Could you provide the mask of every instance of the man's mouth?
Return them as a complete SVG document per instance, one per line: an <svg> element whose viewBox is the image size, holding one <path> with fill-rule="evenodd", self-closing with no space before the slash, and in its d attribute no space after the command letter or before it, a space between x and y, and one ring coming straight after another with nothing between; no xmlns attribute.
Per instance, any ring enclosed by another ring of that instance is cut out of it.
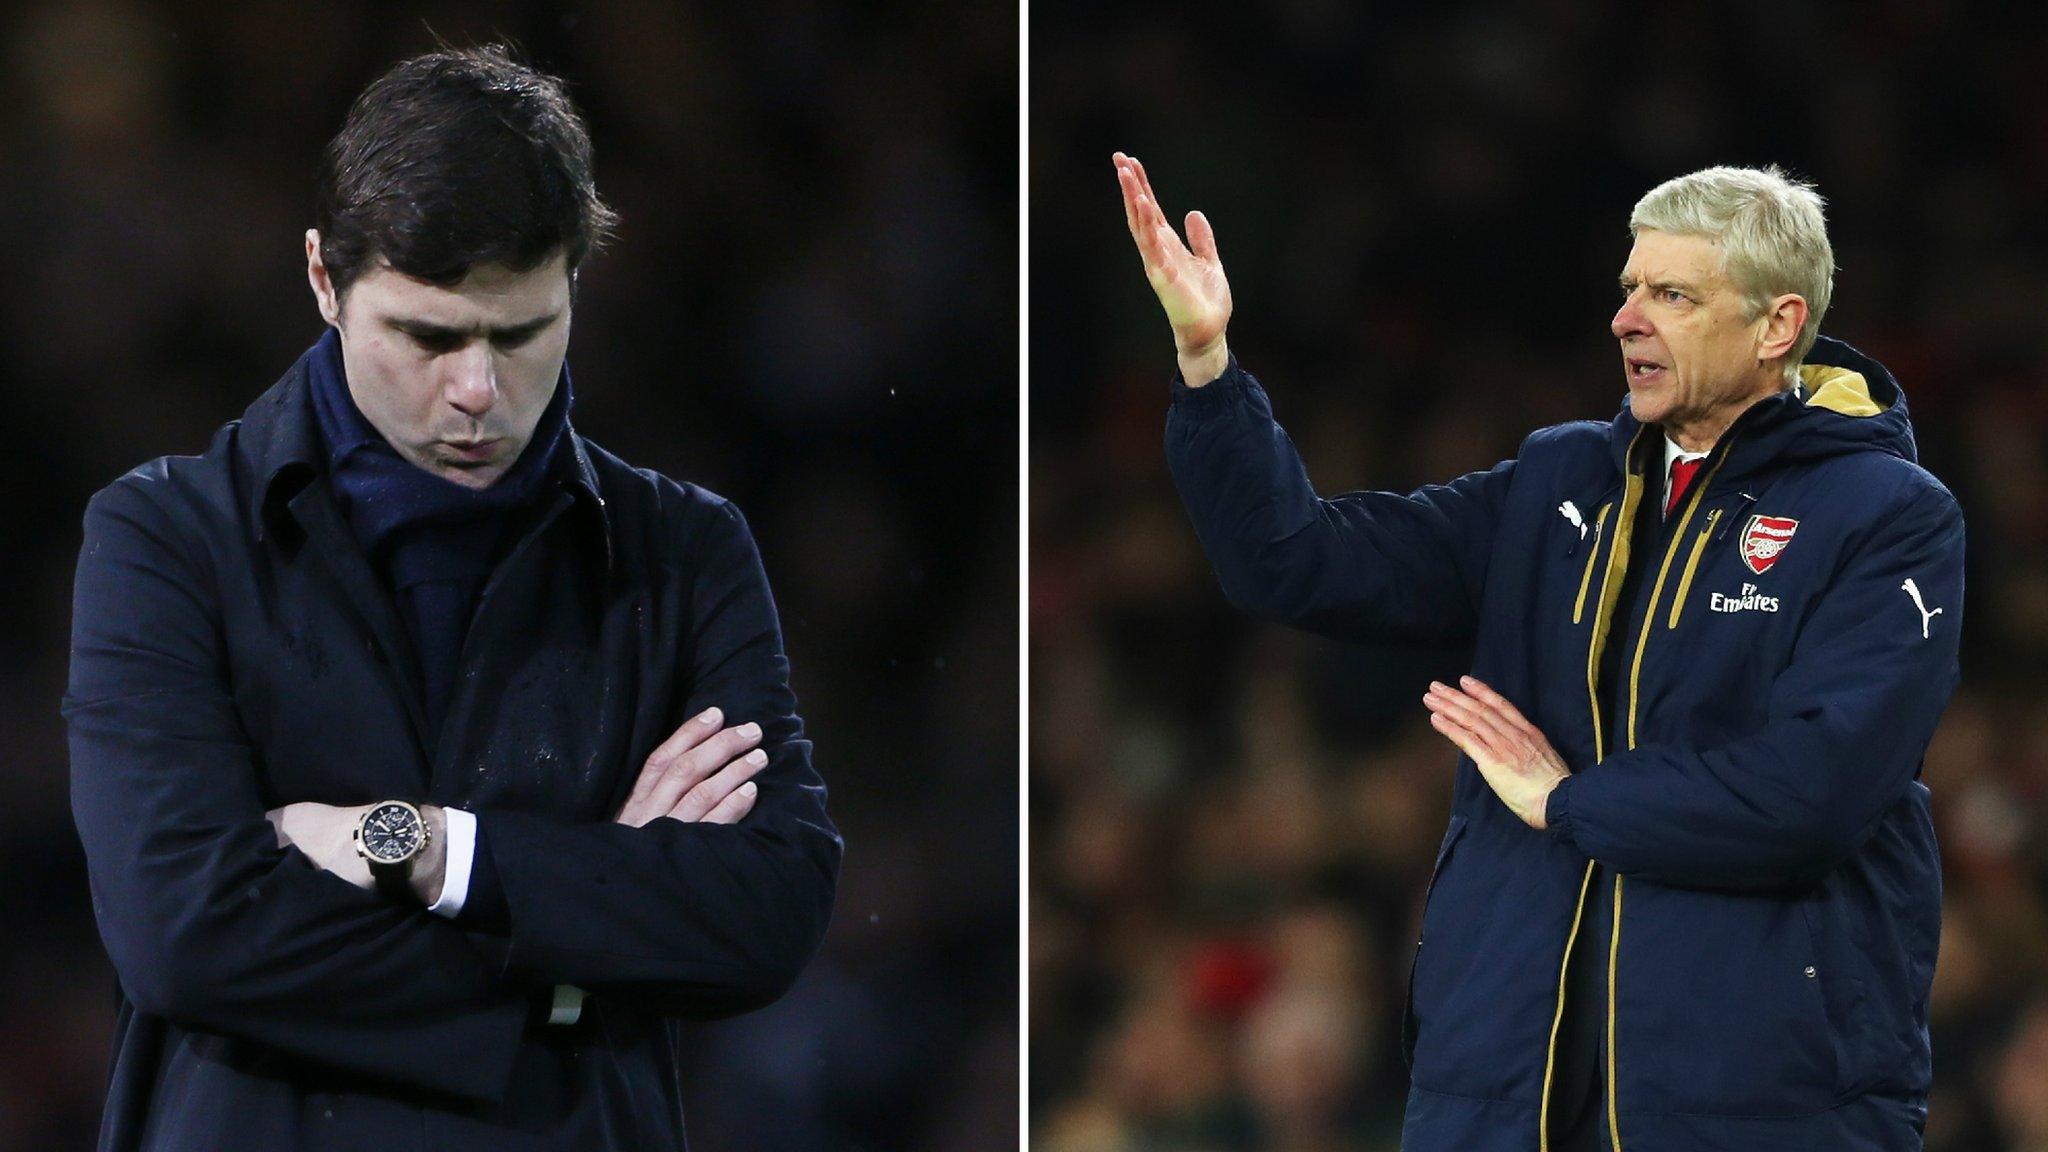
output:
<svg viewBox="0 0 2048 1152"><path fill-rule="evenodd" d="M468 441L447 440L442 442L461 462L486 462L490 460L498 442L498 437L486 440Z"/></svg>
<svg viewBox="0 0 2048 1152"><path fill-rule="evenodd" d="M1652 360L1634 357L1625 357L1626 374L1631 383L1645 383L1660 378L1662 374L1668 371L1667 367Z"/></svg>

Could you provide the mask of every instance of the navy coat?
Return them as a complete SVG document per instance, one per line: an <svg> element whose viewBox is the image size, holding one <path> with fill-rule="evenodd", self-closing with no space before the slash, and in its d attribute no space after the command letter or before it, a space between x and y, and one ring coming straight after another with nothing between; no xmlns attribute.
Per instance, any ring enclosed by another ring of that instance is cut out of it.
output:
<svg viewBox="0 0 2048 1152"><path fill-rule="evenodd" d="M1939 932L1940 870L1920 760L1956 683L1963 591L1963 521L1952 495L1917 463L1904 397L1886 370L1848 346L1822 338L1796 389L1757 403L1736 419L1669 520L1660 517L1663 433L1630 415L1539 430L1497 468L1409 494L1353 493L1320 500L1260 387L1238 368L1198 391L1177 384L1166 437L1170 463L1201 540L1233 603L1266 617L1357 640L1401 636L1473 645L1472 672L1518 705L1575 771L1551 795L1544 832L1514 817L1461 755L1450 823L1437 855L1411 980L1407 1042L1413 1074L1403 1144L1408 1152L1545 1149L1568 951L1584 937L1593 860L1606 867L1612 942L1600 961L1611 996L1604 1023L1606 1118L1616 1150L1919 1148L1932 1070L1926 1012Z"/></svg>
<svg viewBox="0 0 2048 1152"><path fill-rule="evenodd" d="M406 631L332 502L302 360L196 457L164 457L128 473L90 501L78 570L67 696L74 812L87 855L94 911L120 983L115 1056L100 1147L105 1150L682 1148L675 1017L718 1017L766 1005L788 988L818 947L829 918L841 848L795 707L775 608L748 527L734 506L705 491L626 464L572 432L567 465L481 593L439 742L429 747ZM510 915L506 933L480 933L355 888L278 843L264 811L297 800L352 806L391 796L474 810ZM715 704L730 723L759 722L768 756L755 808L740 824L611 824L648 753L686 719ZM581 1022L569 1028L533 1023L534 1003L558 983L590 991Z"/></svg>

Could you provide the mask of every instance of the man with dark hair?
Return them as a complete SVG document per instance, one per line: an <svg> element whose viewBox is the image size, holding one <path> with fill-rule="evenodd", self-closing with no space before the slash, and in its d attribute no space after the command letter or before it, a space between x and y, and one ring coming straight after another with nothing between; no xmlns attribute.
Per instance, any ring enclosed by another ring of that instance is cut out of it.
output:
<svg viewBox="0 0 2048 1152"><path fill-rule="evenodd" d="M608 237L616 219L595 192L590 143L579 116L556 81L514 62L501 47L420 56L396 67L365 89L324 156L315 220L322 256L335 289L344 293L379 259L408 276L444 287L459 282L473 265L496 263L527 272L559 252L572 273Z"/></svg>
<svg viewBox="0 0 2048 1152"><path fill-rule="evenodd" d="M745 520L717 495L623 463L574 431L566 356L576 271L614 222L594 189L587 132L558 82L493 49L438 52L402 63L363 92L326 155L315 228L305 236L309 282L330 331L198 457L165 457L136 469L93 497L78 568L67 717L75 815L88 857L95 913L120 981L115 1055L101 1149L386 1147L511 1150L682 1147L675 1018L714 1017L761 1007L786 991L821 942L842 851L791 695L776 612Z"/></svg>

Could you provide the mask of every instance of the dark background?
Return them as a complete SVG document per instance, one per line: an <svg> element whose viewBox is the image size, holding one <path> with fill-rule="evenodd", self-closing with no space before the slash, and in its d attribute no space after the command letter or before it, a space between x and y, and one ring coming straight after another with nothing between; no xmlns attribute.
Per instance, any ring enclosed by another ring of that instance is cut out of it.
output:
<svg viewBox="0 0 2048 1152"><path fill-rule="evenodd" d="M0 389L7 448L1 455L0 708L0 1149L90 1148L96 1130L113 1014L113 976L99 946L69 810L61 719L72 570L87 496L149 457L199 451L323 331L303 273L318 155L355 93L384 68L444 37L458 46L510 35L532 62L566 77L594 132L599 188L624 218L617 243L584 269L571 348L579 430L628 459L728 495L750 516L781 608L798 694L849 850L826 950L785 1003L757 1015L699 1029L685 1086L693 1142L702 1149L993 1149L1017 1143L1016 10L931 3L680 5L665 2L373 4L341 0L75 0L0 9Z"/></svg>
<svg viewBox="0 0 2048 1152"><path fill-rule="evenodd" d="M1784 164L1826 195L1840 274L1826 329L1885 360L1907 389L1925 464L1959 494L1971 533L1962 684L1925 762L1947 868L1945 924L1932 1008L1937 1081L1926 1143L1937 1151L2048 1148L2048 483L2048 26L2014 6L1995 19L1958 3L1363 4L1332 0L1117 5L1039 0L1031 6L1030 1122L1045 1152L1362 1152L1395 1148L1406 1081L1397 1046L1400 1007L1424 884L1447 814L1455 750L1428 728L1419 698L1428 676L1460 671L1461 654L1345 647L1250 623L1227 610L1171 488L1160 449L1173 345L1125 230L1109 155L1120 148L1144 160L1171 220L1200 207L1214 224L1237 302L1230 343L1267 386L1321 489L1410 488L1492 465L1538 425L1616 413L1626 394L1609 322L1632 202L1664 179L1713 164Z"/></svg>

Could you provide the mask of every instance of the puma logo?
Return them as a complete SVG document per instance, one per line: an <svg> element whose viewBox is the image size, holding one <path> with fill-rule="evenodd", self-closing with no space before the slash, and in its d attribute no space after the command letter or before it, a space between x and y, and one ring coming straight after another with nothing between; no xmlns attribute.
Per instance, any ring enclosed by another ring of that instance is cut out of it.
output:
<svg viewBox="0 0 2048 1152"><path fill-rule="evenodd" d="M1583 540L1587 532L1587 527L1580 512L1572 501L1568 500L1560 505L1558 510L1578 532L1579 538Z"/></svg>
<svg viewBox="0 0 2048 1152"><path fill-rule="evenodd" d="M1925 606L1921 593L1913 579L1907 577L1902 584L1902 589L1911 597L1922 617L1923 639L1931 638L1930 625L1933 617L1942 613L1943 609L1938 607L1930 611Z"/></svg>

